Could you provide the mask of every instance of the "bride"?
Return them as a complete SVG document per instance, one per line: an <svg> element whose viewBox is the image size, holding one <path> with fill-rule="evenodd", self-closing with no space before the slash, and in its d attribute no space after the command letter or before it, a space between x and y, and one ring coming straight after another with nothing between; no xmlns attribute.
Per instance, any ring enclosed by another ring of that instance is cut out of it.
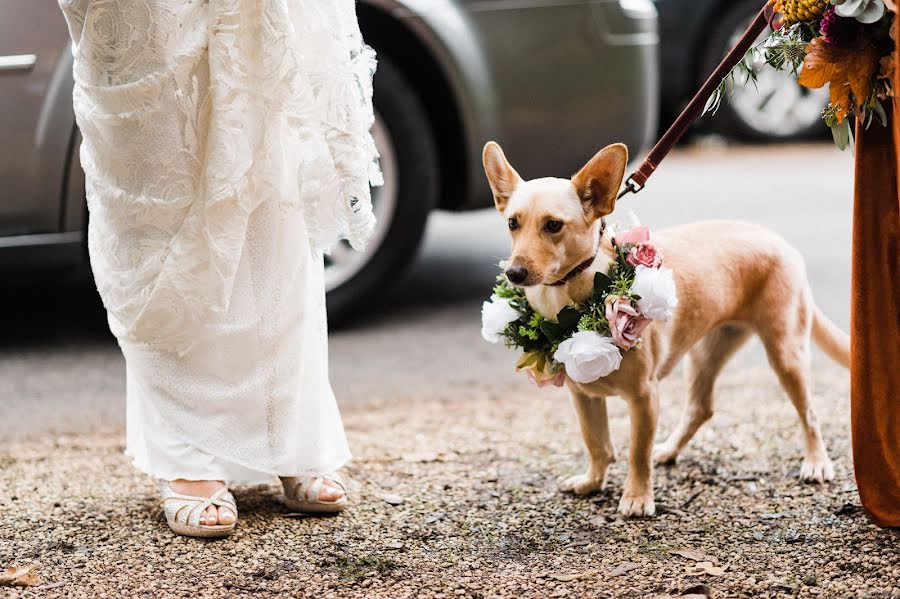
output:
<svg viewBox="0 0 900 599"><path fill-rule="evenodd" d="M127 453L137 468L159 480L166 519L175 533L193 536L225 536L234 530L238 511L227 485L264 482L281 476L287 507L297 511L332 512L346 508L346 490L335 472L351 457L328 376L323 252L340 237L360 249L374 229L369 186L381 182L370 128L372 123L371 80L375 67L374 52L362 42L352 0L59 0L73 41L76 117L84 140L80 153L87 180L90 261L110 325L127 362Z"/></svg>

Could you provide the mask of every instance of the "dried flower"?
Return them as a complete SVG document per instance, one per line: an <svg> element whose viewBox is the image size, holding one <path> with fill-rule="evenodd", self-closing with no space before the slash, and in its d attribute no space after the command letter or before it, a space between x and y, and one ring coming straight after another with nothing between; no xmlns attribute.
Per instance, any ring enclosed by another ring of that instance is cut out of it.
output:
<svg viewBox="0 0 900 599"><path fill-rule="evenodd" d="M835 11L835 7L831 6L826 11L820 23L821 31L822 35L828 43L837 46L847 46L853 43L857 38L861 30L859 23L856 19L840 17Z"/></svg>

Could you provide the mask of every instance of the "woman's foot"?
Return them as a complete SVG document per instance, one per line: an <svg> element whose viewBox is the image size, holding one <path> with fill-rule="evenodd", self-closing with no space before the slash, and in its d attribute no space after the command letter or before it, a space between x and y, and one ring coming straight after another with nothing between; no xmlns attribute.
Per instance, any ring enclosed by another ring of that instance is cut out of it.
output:
<svg viewBox="0 0 900 599"><path fill-rule="evenodd" d="M340 500L346 496L344 489L340 484L327 478L323 478L323 483L319 490L318 495L319 501L328 502L335 502Z"/></svg>
<svg viewBox="0 0 900 599"><path fill-rule="evenodd" d="M337 513L347 508L348 500L343 482L337 474L329 474L320 476L282 477L281 481L284 489L285 503L289 508L297 511L311 513Z"/></svg>
<svg viewBox="0 0 900 599"><path fill-rule="evenodd" d="M170 487L177 493L189 496L206 497L210 497L217 491L226 486L224 481L193 481L182 479L177 479L169 482ZM205 526L224 525L232 525L235 521L235 515L229 508L219 508L214 505L210 505L200 516L200 524Z"/></svg>

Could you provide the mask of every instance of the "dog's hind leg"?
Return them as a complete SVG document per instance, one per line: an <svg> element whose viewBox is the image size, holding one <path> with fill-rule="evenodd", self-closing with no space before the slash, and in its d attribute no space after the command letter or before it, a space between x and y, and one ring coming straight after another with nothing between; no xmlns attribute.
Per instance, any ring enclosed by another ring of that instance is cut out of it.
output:
<svg viewBox="0 0 900 599"><path fill-rule="evenodd" d="M615 460L615 453L610 438L606 401L605 397L595 397L586 395L573 383L569 382L568 386L578 418L580 427L589 458L589 465L586 473L569 477L560 484L561 491L584 495L601 490L605 487L608 466Z"/></svg>
<svg viewBox="0 0 900 599"><path fill-rule="evenodd" d="M811 391L810 374L810 346L809 327L801 323L796 327L786 326L780 330L774 327L760 333L769 361L797 412L803 429L805 450L799 478L804 481L821 483L834 479L834 468L823 441L817 418L810 404Z"/></svg>
<svg viewBox="0 0 900 599"><path fill-rule="evenodd" d="M748 329L733 325L724 325L712 331L697 343L688 354L685 366L685 379L688 391L679 422L666 441L656 446L653 453L654 462L661 464L674 463L680 453L702 424L712 417L714 404L714 386L716 378L726 363L746 341L752 332Z"/></svg>

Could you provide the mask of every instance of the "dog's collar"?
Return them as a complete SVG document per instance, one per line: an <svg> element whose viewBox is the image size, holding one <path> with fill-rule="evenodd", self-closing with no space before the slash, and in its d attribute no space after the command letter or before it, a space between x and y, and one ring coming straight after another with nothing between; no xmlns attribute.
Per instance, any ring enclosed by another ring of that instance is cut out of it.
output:
<svg viewBox="0 0 900 599"><path fill-rule="evenodd" d="M597 248L594 254L589 258L579 264L562 278L552 283L544 284L548 286L559 286L563 285L576 276L587 269L594 261L599 253L606 227L606 222L604 218L601 218L601 226Z"/></svg>

